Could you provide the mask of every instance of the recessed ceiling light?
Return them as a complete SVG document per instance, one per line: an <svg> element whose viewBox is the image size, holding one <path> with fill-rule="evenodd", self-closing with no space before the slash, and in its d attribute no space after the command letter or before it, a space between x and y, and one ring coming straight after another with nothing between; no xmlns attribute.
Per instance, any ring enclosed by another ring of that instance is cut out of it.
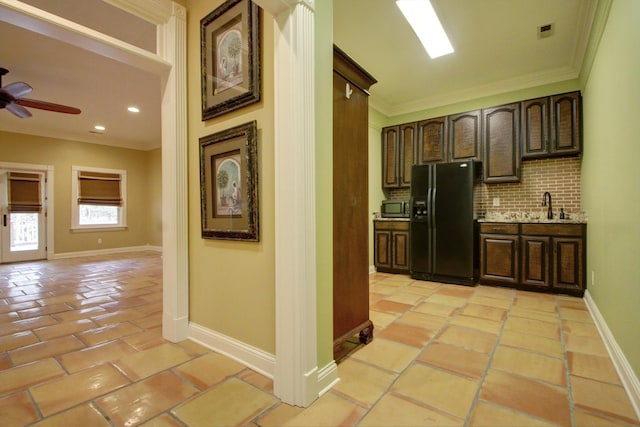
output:
<svg viewBox="0 0 640 427"><path fill-rule="evenodd" d="M140 111L139 107L131 106L127 108L129 112L135 113L139 113Z"/></svg>
<svg viewBox="0 0 640 427"><path fill-rule="evenodd" d="M396 3L420 40L429 55L432 59L455 52L432 5L429 0L397 0Z"/></svg>
<svg viewBox="0 0 640 427"><path fill-rule="evenodd" d="M106 127L101 125L98 125L94 126L94 129L98 131L105 131L106 129Z"/></svg>

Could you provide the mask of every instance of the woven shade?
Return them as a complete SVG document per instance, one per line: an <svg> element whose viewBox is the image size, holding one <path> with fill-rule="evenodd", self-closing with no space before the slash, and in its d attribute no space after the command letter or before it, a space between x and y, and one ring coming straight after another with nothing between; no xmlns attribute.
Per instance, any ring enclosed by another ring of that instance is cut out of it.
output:
<svg viewBox="0 0 640 427"><path fill-rule="evenodd" d="M78 203L88 205L97 205L120 206L122 205L121 189L120 188L121 178L119 174L95 172L79 171L78 177L79 179L79 194Z"/></svg>
<svg viewBox="0 0 640 427"><path fill-rule="evenodd" d="M32 173L11 172L8 174L9 184L9 211L16 213L39 212L42 210L41 197L40 191L41 185L41 175Z"/></svg>

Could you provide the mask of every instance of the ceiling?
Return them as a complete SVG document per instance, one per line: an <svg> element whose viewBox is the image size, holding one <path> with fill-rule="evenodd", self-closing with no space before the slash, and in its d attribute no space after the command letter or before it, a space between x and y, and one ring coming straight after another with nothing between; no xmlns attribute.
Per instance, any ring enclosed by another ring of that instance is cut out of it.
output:
<svg viewBox="0 0 640 427"><path fill-rule="evenodd" d="M433 0L433 4L456 51L450 55L430 60L393 0L334 0L334 42L379 81L371 89L371 105L389 117L466 100L578 77L597 0ZM0 0L0 66L11 70L3 79L3 85L22 80L34 88L28 97L77 107L83 112L76 116L31 109L33 118L20 119L5 111L0 111L0 130L147 150L160 147L160 78L155 74L9 23L12 19ZM140 37L140 31L125 32L127 28L140 28L141 22L124 23L122 14L101 0L23 0L32 5L44 8L102 32L110 32L109 27L123 31L111 35L146 49L156 43ZM552 36L543 38L538 37L538 26L552 24ZM135 115L127 112L126 107L133 104L141 108L141 113ZM108 127L103 134L95 134L93 128L97 123Z"/></svg>

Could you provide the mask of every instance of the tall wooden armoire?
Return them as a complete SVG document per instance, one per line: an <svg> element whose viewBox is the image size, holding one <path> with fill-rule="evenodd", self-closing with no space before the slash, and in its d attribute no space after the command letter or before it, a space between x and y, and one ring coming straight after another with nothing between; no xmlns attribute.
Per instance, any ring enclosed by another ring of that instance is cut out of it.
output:
<svg viewBox="0 0 640 427"><path fill-rule="evenodd" d="M369 318L369 286L368 282L369 254L368 170L368 88L377 81L342 51L334 45L333 71L333 306L334 348L358 333L361 343L369 343L373 337L373 325Z"/></svg>

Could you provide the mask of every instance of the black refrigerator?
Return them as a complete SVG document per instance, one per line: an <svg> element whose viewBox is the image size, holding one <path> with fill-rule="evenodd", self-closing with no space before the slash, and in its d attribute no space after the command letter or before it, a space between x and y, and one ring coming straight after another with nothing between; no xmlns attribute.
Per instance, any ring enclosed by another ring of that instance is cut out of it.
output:
<svg viewBox="0 0 640 427"><path fill-rule="evenodd" d="M412 279L431 280L457 284L474 285L477 278L478 266L478 247L475 227L477 223L474 218L474 200L473 189L481 164L470 160L462 162L416 165L412 166L411 185L410 252L410 266Z"/></svg>

